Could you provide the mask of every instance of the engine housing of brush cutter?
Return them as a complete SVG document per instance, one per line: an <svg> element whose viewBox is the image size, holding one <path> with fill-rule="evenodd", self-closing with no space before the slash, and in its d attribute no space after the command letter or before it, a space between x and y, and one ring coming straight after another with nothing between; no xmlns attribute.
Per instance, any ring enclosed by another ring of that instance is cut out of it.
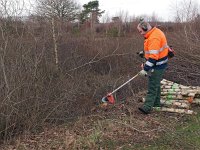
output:
<svg viewBox="0 0 200 150"><path fill-rule="evenodd" d="M115 102L114 96L110 93L108 93L107 96L103 97L102 100L103 103L107 103L114 104Z"/></svg>

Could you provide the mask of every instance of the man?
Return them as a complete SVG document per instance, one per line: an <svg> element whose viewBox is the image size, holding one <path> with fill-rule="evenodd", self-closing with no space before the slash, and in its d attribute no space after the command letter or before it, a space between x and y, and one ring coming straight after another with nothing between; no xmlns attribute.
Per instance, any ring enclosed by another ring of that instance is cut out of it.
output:
<svg viewBox="0 0 200 150"><path fill-rule="evenodd" d="M144 44L144 56L146 61L144 65L143 64L143 68L139 73L139 75L145 76L149 73L151 74L149 75L148 76L148 91L143 106L138 108L142 113L146 114L150 113L153 107L159 107L161 106L160 102L161 88L160 82L164 73L168 60L168 47L166 38L163 32L159 29L155 27L153 27L147 22L143 20L145 19L141 19L139 24L138 24L137 28L140 34L145 37Z"/></svg>

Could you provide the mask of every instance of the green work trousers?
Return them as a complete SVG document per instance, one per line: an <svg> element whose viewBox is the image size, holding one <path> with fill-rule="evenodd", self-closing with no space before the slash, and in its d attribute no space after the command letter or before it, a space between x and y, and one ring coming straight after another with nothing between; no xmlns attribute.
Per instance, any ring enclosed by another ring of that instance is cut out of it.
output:
<svg viewBox="0 0 200 150"><path fill-rule="evenodd" d="M153 106L154 107L160 107L161 103L160 105L161 88L160 80L161 82L162 78L162 77L165 71L165 69L158 69L160 70L155 70L151 72L151 74L148 78L148 90L145 100L143 107L143 108L146 112L150 112Z"/></svg>

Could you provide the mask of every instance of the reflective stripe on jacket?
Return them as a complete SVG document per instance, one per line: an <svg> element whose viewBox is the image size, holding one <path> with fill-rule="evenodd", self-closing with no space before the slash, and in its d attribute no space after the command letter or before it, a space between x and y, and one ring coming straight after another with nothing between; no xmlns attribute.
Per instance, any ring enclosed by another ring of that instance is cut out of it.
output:
<svg viewBox="0 0 200 150"><path fill-rule="evenodd" d="M145 37L144 46L145 57L147 61L146 62L144 66L144 70L147 71L148 71L151 69L163 69L167 66L168 58L168 47L166 38L163 32L159 29L155 27L150 30L150 31L146 33Z"/></svg>

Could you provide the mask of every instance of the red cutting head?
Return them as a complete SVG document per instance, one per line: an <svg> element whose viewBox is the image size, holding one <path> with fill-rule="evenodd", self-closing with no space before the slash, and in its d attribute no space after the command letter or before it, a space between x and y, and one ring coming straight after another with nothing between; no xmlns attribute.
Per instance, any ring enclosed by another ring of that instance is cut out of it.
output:
<svg viewBox="0 0 200 150"><path fill-rule="evenodd" d="M109 103L114 104L115 102L114 96L110 93L108 93L107 98Z"/></svg>

